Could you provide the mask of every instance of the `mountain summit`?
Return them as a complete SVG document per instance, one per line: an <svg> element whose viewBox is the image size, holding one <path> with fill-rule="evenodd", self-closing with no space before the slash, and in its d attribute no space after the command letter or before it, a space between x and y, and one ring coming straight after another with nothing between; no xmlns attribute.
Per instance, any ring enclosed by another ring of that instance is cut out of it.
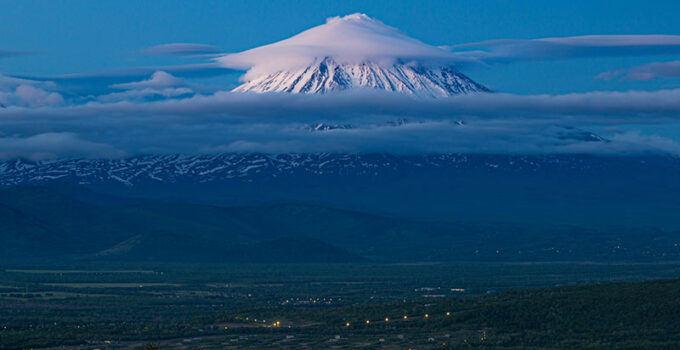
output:
<svg viewBox="0 0 680 350"><path fill-rule="evenodd" d="M363 14L353 14L343 17L329 18L325 24L315 27L282 41L238 53L226 55L218 59L224 66L248 70L243 78L244 84L233 90L239 92L255 92L322 93L353 88L370 88L429 97L444 97L458 94L489 91L455 69L456 58L451 52L426 44Z"/></svg>

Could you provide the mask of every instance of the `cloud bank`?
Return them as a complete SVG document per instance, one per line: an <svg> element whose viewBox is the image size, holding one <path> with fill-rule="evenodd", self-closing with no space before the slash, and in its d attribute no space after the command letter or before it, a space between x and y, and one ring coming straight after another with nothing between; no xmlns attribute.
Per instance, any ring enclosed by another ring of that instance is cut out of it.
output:
<svg viewBox="0 0 680 350"><path fill-rule="evenodd" d="M64 132L62 133L43 133L25 137L18 137L14 136L6 137L0 137L0 159L25 158L33 160L47 160L72 157L75 155L86 158L115 158L125 156L124 152L115 149L108 145L84 140L72 133Z"/></svg>
<svg viewBox="0 0 680 350"><path fill-rule="evenodd" d="M648 152L680 154L680 148L674 140L634 131L640 124L661 125L680 130L680 90L613 92L554 95L477 94L433 100L421 100L398 94L370 90L321 95L241 94L222 91L207 95L201 94L152 102L121 99L116 102L91 102L85 104L38 108L12 106L0 110L0 128L6 135L0 135L0 157L23 157L46 159L53 157L113 157L147 153L288 152L360 152L425 153L457 152L466 153L566 153L633 154ZM126 87L133 91L170 86L160 82L173 80L160 72L150 79ZM350 128L313 131L309 126L317 123L352 126ZM603 141L589 131L596 131L608 141ZM55 147L61 141L64 147Z"/></svg>

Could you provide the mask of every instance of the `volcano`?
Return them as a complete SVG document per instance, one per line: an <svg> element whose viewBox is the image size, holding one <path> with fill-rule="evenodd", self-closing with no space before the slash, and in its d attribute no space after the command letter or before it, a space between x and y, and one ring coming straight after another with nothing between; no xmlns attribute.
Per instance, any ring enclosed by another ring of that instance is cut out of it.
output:
<svg viewBox="0 0 680 350"><path fill-rule="evenodd" d="M310 29L285 40L239 53L224 56L218 59L224 66L248 70L242 79L244 83L236 88L234 92L246 92L263 93L272 92L318 94L360 88L381 90L433 98L480 92L489 92L487 88L459 72L456 66L456 56L450 52L409 37L398 30L363 14L354 14L343 17L332 17L324 24Z"/></svg>

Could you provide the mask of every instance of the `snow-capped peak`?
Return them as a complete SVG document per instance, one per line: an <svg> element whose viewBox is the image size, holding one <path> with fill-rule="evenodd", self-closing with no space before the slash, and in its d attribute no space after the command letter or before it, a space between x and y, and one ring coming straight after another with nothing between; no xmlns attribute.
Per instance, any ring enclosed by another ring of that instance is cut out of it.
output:
<svg viewBox="0 0 680 350"><path fill-rule="evenodd" d="M342 17L330 17L325 24L317 26L284 40L242 52L224 56L218 59L223 66L248 70L242 79L245 83L234 91L309 93L320 93L357 87L372 88L435 97L487 90L458 72L454 67L457 58L450 52L410 37L396 29L366 15L357 13Z"/></svg>
<svg viewBox="0 0 680 350"><path fill-rule="evenodd" d="M329 56L314 62L308 66L292 70L283 70L255 78L234 89L235 92L253 92L262 93L269 92L308 93L321 94L333 91L344 90L352 88L370 88L407 94L422 97L443 97L467 93L488 91L485 87L475 82L452 67L431 68L411 63L407 64L397 63L387 65L366 61L356 64L339 63Z"/></svg>

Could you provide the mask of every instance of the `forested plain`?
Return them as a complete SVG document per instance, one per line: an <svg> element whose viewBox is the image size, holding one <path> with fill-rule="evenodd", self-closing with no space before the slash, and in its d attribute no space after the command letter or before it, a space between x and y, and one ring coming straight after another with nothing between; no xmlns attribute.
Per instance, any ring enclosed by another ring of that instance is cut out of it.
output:
<svg viewBox="0 0 680 350"><path fill-rule="evenodd" d="M101 265L85 270L72 266L7 266L0 275L0 349L61 347L87 349L135 349L151 343L160 348L406 348L557 349L588 348L671 349L680 346L680 280L670 279L680 273L680 264L542 263L462 263L458 264L292 264L182 265L164 264L142 265Z"/></svg>

